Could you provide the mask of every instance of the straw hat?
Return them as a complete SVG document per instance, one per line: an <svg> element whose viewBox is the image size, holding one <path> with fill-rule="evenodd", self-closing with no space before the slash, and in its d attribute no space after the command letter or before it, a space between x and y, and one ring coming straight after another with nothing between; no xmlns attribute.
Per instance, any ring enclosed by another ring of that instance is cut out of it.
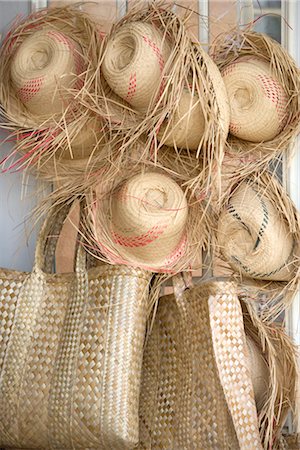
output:
<svg viewBox="0 0 300 450"><path fill-rule="evenodd" d="M141 22L132 22L121 26L108 40L107 46L102 65L102 72L107 82L113 91L135 108L142 111L147 110L150 103L154 101L164 87L164 82L163 78L165 66L170 54L170 49L165 37L162 32L153 25Z"/></svg>
<svg viewBox="0 0 300 450"><path fill-rule="evenodd" d="M228 87L232 112L235 116L231 121L231 132L227 141L227 149L234 159L243 161L238 172L247 178L255 170L264 170L273 159L284 153L288 154L292 149L294 141L300 130L299 116L300 112L300 85L299 68L286 49L280 44L264 33L235 29L230 32L222 33L213 44L210 49L211 54L220 71L224 73L224 80ZM238 134L244 131L248 134Z"/></svg>
<svg viewBox="0 0 300 450"><path fill-rule="evenodd" d="M110 197L110 206L103 204L97 213L96 238L101 250L106 256L117 255L119 259L128 264L155 270L169 269L173 266L184 256L186 248L186 232L185 227L187 222L188 212L187 200L184 193L176 182L167 176L156 172L139 173L128 180ZM107 206L111 211L107 215Z"/></svg>
<svg viewBox="0 0 300 450"><path fill-rule="evenodd" d="M159 130L157 137L161 144L181 148L185 148L191 150L198 150L204 138L204 134L206 130L206 120L204 113L208 107L204 105L203 87L194 85L190 78L189 85L185 84L181 93L178 105L174 112L170 114L169 118L165 120ZM229 130L229 104L226 89L220 73L217 67L209 57L204 56L205 61L207 66L208 74L214 90L218 107L220 111L219 124L223 132L223 136L226 137Z"/></svg>
<svg viewBox="0 0 300 450"><path fill-rule="evenodd" d="M241 139L254 142L268 141L274 139L282 130L286 124L288 117L288 97L282 85L272 70L270 63L260 58L252 56L245 56L236 59L222 70L222 75L227 91L231 110L230 125L230 133Z"/></svg>
<svg viewBox="0 0 300 450"><path fill-rule="evenodd" d="M102 123L97 117L86 117L79 121L71 122L68 125L68 135L66 135L64 142L55 154L54 156L56 159L69 160L86 160L93 154L97 154L104 143L104 139L102 131Z"/></svg>
<svg viewBox="0 0 300 450"><path fill-rule="evenodd" d="M158 134L158 138L161 143L169 146L186 148L192 150L197 150L201 141L205 127L205 120L199 98L197 94L192 94L191 90L185 87L180 98L177 109L176 110L169 120L164 122L161 127Z"/></svg>
<svg viewBox="0 0 300 450"><path fill-rule="evenodd" d="M58 114L62 114L71 99L66 89L75 88L79 88L77 76L81 74L84 70L84 62L79 44L61 31L46 27L43 29L35 32L21 43L14 54L11 64L11 81L17 97L27 110L39 120L49 118L53 115Z"/></svg>
<svg viewBox="0 0 300 450"><path fill-rule="evenodd" d="M264 192L256 183L242 182L232 194L226 207L220 215L218 225L218 244L223 255L234 270L248 277L260 279L283 281L291 280L294 274L293 262L294 252L294 239L287 222Z"/></svg>

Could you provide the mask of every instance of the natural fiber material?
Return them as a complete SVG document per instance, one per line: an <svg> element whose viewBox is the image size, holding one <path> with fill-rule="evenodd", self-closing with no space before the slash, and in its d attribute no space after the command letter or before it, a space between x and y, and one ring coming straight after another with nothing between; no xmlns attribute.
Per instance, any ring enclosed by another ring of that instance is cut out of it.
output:
<svg viewBox="0 0 300 450"><path fill-rule="evenodd" d="M248 365L253 386L254 393L256 404L258 411L260 411L263 403L266 401L266 397L268 388L270 381L270 375L266 360L264 358L261 351L255 342L249 337L246 338L247 343L248 357L247 356Z"/></svg>
<svg viewBox="0 0 300 450"><path fill-rule="evenodd" d="M56 114L62 114L69 102L65 92L69 89L76 87L77 77L85 71L84 60L82 56L82 50L78 43L62 32L56 31L50 27L37 31L27 38L19 45L12 58L11 67L11 81L16 93L16 95L30 113L36 117L38 121L46 120Z"/></svg>
<svg viewBox="0 0 300 450"><path fill-rule="evenodd" d="M170 114L168 119L163 122L159 130L158 137L159 143L178 148L185 148L191 150L198 150L203 138L205 131L207 118L205 118L201 99L202 95L197 89L190 78L182 90L180 99L176 109ZM229 122L228 100L225 87L218 69L211 59L206 54L206 62L209 69L218 103L220 110L220 124L226 136L228 132Z"/></svg>
<svg viewBox="0 0 300 450"><path fill-rule="evenodd" d="M283 87L272 73L270 64L263 60L252 56L245 56L237 59L223 69L222 74L226 89L231 110L230 127L230 133L238 138L253 142L269 141L273 139L281 132L285 125L288 118L288 97Z"/></svg>
<svg viewBox="0 0 300 450"><path fill-rule="evenodd" d="M253 299L246 296L242 302L244 322L245 328L248 338L254 342L260 353L260 357L267 363L269 375L268 380L267 389L263 396L259 398L257 403L261 437L265 450L274 449L284 449L281 437L281 430L285 423L287 415L290 410L295 411L296 393L296 389L298 376L297 365L296 350L291 340L287 335L284 327L266 321L262 322L253 308Z"/></svg>
<svg viewBox="0 0 300 450"><path fill-rule="evenodd" d="M97 216L97 207L103 209L101 216L97 217L95 232L96 241L102 244L102 251L108 258L113 254L130 264L141 267L150 267L154 270L170 270L186 252L186 233L185 229L188 215L187 201L183 191L171 178L156 172L149 172L144 174L139 174L128 180L114 193L107 203L95 205ZM104 239L106 235L110 238L108 242Z"/></svg>
<svg viewBox="0 0 300 450"><path fill-rule="evenodd" d="M208 282L187 290L181 295L164 297L160 300L152 332L148 340L144 358L140 412L140 431L141 441L140 448L166 448L245 449L261 449L254 398L245 355L241 357L246 347L241 311L233 283L227 282ZM227 336L223 336L226 324Z"/></svg>
<svg viewBox="0 0 300 450"><path fill-rule="evenodd" d="M171 5L154 2L143 7L139 2L118 22L114 26L105 41L106 50L99 60L102 71L98 73L99 79L99 87L97 97L90 96L85 98L85 104L94 110L97 106L101 85L100 81L106 69L106 56L115 36L123 30L127 30L141 22L148 27L155 28L171 48L170 55L163 68L161 78L164 83L157 87L158 94L152 95L146 114L136 111L130 115L128 109L126 114L122 116L121 120L113 122L114 137L119 143L119 155L124 154L141 139L144 143L143 150L139 156L141 161L156 160L165 141L160 142L157 136L163 124L173 126L172 115L177 113L184 89L189 85L195 99L199 99L199 105L205 118L205 127L196 149L196 157L203 156L206 165L201 173L196 173L194 178L189 180L189 186L193 189L193 193L205 184L208 190L211 186L217 190L220 177L220 165L223 155L225 141L228 133L229 119L229 110L225 86L219 73L199 43L192 42L188 29L188 20L191 13L182 18L172 11ZM98 109L101 115L103 110L101 105ZM166 137L170 130L167 126ZM181 154L179 147L176 154ZM154 53L149 46L148 51ZM187 142L183 136L186 146Z"/></svg>
<svg viewBox="0 0 300 450"><path fill-rule="evenodd" d="M257 185L253 182L242 182L232 194L225 209L219 218L218 227L218 244L222 253L234 270L248 277L270 280L287 281L292 278L294 269L293 265L295 245L293 237L290 233L288 223L280 214L277 209Z"/></svg>
<svg viewBox="0 0 300 450"><path fill-rule="evenodd" d="M152 331L147 341L144 355L140 407L140 448L201 448L209 450L217 448L224 449L259 449L280 448L281 437L280 433L288 410L295 400L295 376L296 372L295 351L289 339L281 328L261 322L255 314L249 299L240 303L237 294L238 286L228 280L214 279L184 291L175 282L175 294L160 299ZM256 347L259 356L267 366L268 374L266 391L255 407L254 396L255 378L249 367L249 354L247 348L247 342ZM282 379L282 373L289 374L287 379Z"/></svg>
<svg viewBox="0 0 300 450"><path fill-rule="evenodd" d="M131 448L138 443L138 415L141 365L148 306L148 292L151 275L139 269L132 269L127 267L103 265L87 270L83 251L79 246L75 274L56 275L44 273L45 236L56 232L48 223L43 229L37 248L35 265L32 274L1 270L1 296L0 308L2 312L0 354L0 440L1 446L28 448ZM57 214L50 219L57 228L58 219Z"/></svg>
<svg viewBox="0 0 300 450"><path fill-rule="evenodd" d="M81 103L87 91L89 96L95 91L95 74L97 70L99 56L103 49L103 37L98 28L91 18L76 7L70 7L44 9L15 24L5 38L0 51L0 100L4 122L1 126L10 131L9 142L16 141L13 150L2 160L3 171L13 170L34 169L37 175L54 182L67 172L71 181L79 172L83 175L93 163L94 157L101 147L101 154L97 160L97 168L102 167L106 158L110 153L110 148L106 145L109 137L106 133L104 113L100 116ZM39 66L35 71L46 73L41 89L24 105L17 94L21 92L25 72L19 70L19 62L24 66L24 59L29 69ZM42 106L45 117L39 117L36 112L30 110L30 106L39 108L42 93ZM70 70L71 76L60 75L60 70ZM99 106L103 103L102 98L98 98ZM32 57L27 60L28 50ZM73 71L71 62L75 64Z"/></svg>
<svg viewBox="0 0 300 450"><path fill-rule="evenodd" d="M153 102L162 92L164 88L163 71L171 52L169 44L166 37L154 26L148 23L138 22L131 22L120 27L110 38L107 45L102 65L103 74L111 89L135 108L142 111L147 111L149 104Z"/></svg>
<svg viewBox="0 0 300 450"><path fill-rule="evenodd" d="M208 246L209 232L209 217L205 214L207 207L205 197L192 196L190 192L183 191L185 181L198 167L192 167L193 159L186 158L186 167L181 167L181 159L174 160L172 150L167 149L161 153L157 166L152 163L148 165L134 164L131 159L122 169L117 177L109 179L109 175L105 174L102 178L100 184L97 178L91 179L90 188L86 189L87 209L87 221L84 228L88 247L94 255L107 262L116 264L127 264L148 269L156 272L173 273L184 270L191 270L199 268L201 250Z"/></svg>
<svg viewBox="0 0 300 450"><path fill-rule="evenodd" d="M211 55L222 73L228 66L237 67L233 65L242 57L258 58L269 65L269 69L278 87L283 88L284 92L287 97L287 106L284 99L286 117L283 123L285 124L278 134L270 140L263 142L256 143L236 138L232 135L229 136L227 152L229 157L234 161L242 162L239 167L239 175L246 176L260 168L265 168L269 161L284 152L287 155L292 146L295 138L299 132L300 92L300 82L298 69L294 61L283 47L267 35L250 31L243 31L235 29L232 32L220 35L211 48ZM271 98L273 90L268 89ZM264 137L260 135L260 140ZM278 98L282 97L281 93Z"/></svg>

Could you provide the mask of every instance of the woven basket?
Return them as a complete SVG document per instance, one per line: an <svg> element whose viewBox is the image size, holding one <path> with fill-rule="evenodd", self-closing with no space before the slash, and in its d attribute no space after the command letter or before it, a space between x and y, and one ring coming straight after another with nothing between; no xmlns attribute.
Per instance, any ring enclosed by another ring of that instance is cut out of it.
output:
<svg viewBox="0 0 300 450"><path fill-rule="evenodd" d="M237 286L229 280L214 279L185 290L175 288L175 295L166 296L160 299L152 331L146 346L143 365L140 407L140 449L157 448L194 448L230 450L272 448L277 449L280 441L280 432L285 420L289 407L294 400L294 391L296 367L294 350L287 336L252 317L249 313L247 303L240 303L236 294ZM272 380L268 376L268 392L260 402L260 414L265 408L270 407L267 416L261 415L260 429L261 437L259 435L259 420L254 400L254 395L249 364L247 344L250 340L259 350L259 355L268 361L268 372L272 371ZM276 350L281 351L282 361L289 378L283 382L279 376L281 366L277 361ZM274 399L272 388L278 389ZM270 425L269 434L264 433Z"/></svg>
<svg viewBox="0 0 300 450"><path fill-rule="evenodd" d="M289 225L285 218L281 215L276 206L269 199L261 187L254 182L242 182L232 194L225 209L220 216L218 224L218 245L225 258L234 270L247 277L278 281L290 281L295 274L294 262L295 256L295 242L293 236L290 232Z"/></svg>
<svg viewBox="0 0 300 450"><path fill-rule="evenodd" d="M60 231L61 221L57 211L44 226L37 245L35 265L32 273L28 274L2 269L0 278L1 296L0 307L1 315L0 370L0 446L30 448L107 448L122 449L134 447L138 442L138 415L140 380L144 339L148 307L148 294L151 275L139 269L103 265L86 270L86 257L81 246L78 250L75 273L65 274L49 274L44 271L44 257L48 255L46 269L54 262L49 256L55 251L52 239L45 241L47 235L54 236Z"/></svg>
<svg viewBox="0 0 300 450"><path fill-rule="evenodd" d="M123 25L113 34L109 38L102 65L103 74L111 89L135 108L142 111L146 111L151 103L153 103L160 94L164 88L164 82L163 78L165 65L170 55L170 48L166 38L160 30L153 25L141 22L132 22Z"/></svg>

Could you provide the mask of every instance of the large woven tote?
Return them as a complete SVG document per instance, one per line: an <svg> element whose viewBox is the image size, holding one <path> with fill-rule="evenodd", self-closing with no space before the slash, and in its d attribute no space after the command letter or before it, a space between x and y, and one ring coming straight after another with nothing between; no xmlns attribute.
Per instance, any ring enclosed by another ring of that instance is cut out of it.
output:
<svg viewBox="0 0 300 450"><path fill-rule="evenodd" d="M161 297L151 334L148 340L144 355L140 409L140 449L213 450L261 450L262 446L259 434L257 414L254 398L253 388L246 359L246 337L244 331L243 316L236 286L232 281L206 282L182 293L178 288L174 295Z"/></svg>
<svg viewBox="0 0 300 450"><path fill-rule="evenodd" d="M32 273L23 273L1 269L0 276L0 439L0 447L35 448L79 448L120 449L131 448L137 444L139 428L138 419L140 382L150 274L141 270L122 266L103 265L86 270L86 257L80 245L77 253L75 273L61 275L44 273L44 257L46 250L46 236L53 232L53 222L57 227L58 217L54 215L43 228L37 245L35 263Z"/></svg>

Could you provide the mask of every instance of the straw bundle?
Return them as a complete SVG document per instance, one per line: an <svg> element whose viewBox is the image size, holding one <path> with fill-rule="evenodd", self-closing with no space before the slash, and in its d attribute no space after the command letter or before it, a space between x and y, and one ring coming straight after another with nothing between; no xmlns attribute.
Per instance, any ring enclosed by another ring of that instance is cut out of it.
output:
<svg viewBox="0 0 300 450"><path fill-rule="evenodd" d="M253 66L253 59L264 62L264 66L269 65L267 71L271 74L273 81L269 79L263 90L268 97L273 99L280 111L279 115L282 119L276 119L274 123L278 123L278 128L274 126L274 131L268 135L259 133L260 127L257 121L260 114L261 103L265 95L260 97L260 105L256 110L255 117L248 121L255 123L255 127L251 140L258 139L264 142L251 142L248 136L243 135L241 139L230 134L228 141L228 156L235 160L241 160L242 164L239 170L241 175L248 176L252 171L265 168L269 161L283 152L287 154L300 128L299 120L300 104L300 81L298 69L294 61L281 45L266 35L249 31L234 30L230 33L222 34L211 47L211 55L219 68L226 76L226 70L230 71L230 67L238 70L239 64L235 65L243 56L251 59L252 70L258 71ZM256 82L255 91L263 86L264 82ZM235 127L235 123L231 124L231 132ZM266 99L262 103L271 105ZM244 81L240 78L240 82L245 87ZM245 75L244 79L249 79L250 75ZM268 130L272 131L269 123ZM257 137L252 137L257 132ZM230 102L234 101L231 97ZM237 120L242 119L238 116Z"/></svg>
<svg viewBox="0 0 300 450"><path fill-rule="evenodd" d="M162 76L165 65L171 52L170 48L165 36L154 26L148 23L138 22L132 22L124 25L113 34L108 41L102 65L103 74L111 89L135 108L142 111L147 111L149 104L159 96L164 88L164 82Z"/></svg>

